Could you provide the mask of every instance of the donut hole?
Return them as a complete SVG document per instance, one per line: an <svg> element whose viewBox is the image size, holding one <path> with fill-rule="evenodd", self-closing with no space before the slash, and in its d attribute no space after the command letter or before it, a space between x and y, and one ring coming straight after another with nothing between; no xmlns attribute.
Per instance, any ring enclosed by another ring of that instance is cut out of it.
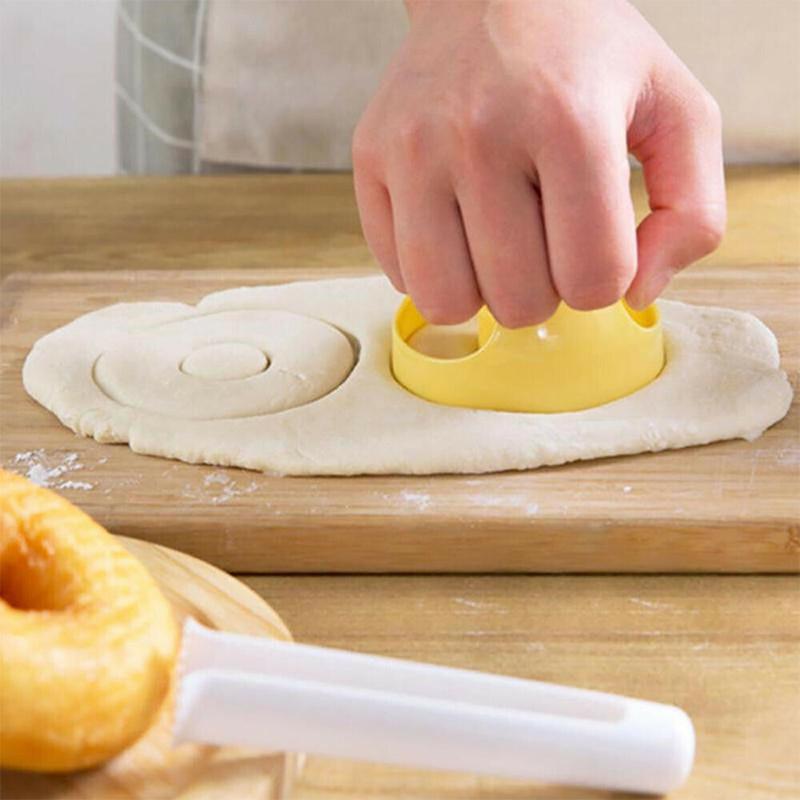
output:
<svg viewBox="0 0 800 800"><path fill-rule="evenodd" d="M13 608L25 611L64 611L72 604L75 596L75 579L61 559L57 558L55 549L46 538L28 539L18 530L6 525L4 520L5 535L10 527L11 535L6 537L0 550L0 598Z"/></svg>

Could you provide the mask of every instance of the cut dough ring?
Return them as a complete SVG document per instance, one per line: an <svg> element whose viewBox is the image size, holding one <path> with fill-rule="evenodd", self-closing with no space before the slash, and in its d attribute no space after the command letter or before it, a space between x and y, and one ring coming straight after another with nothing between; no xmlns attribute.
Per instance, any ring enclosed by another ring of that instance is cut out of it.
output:
<svg viewBox="0 0 800 800"><path fill-rule="evenodd" d="M114 347L101 354L95 363L93 373L95 383L104 394L122 405L170 417L199 420L232 419L275 413L310 403L334 390L347 378L356 360L350 340L337 328L316 318L282 311L252 309L233 312L218 312L172 321L129 334Z"/></svg>

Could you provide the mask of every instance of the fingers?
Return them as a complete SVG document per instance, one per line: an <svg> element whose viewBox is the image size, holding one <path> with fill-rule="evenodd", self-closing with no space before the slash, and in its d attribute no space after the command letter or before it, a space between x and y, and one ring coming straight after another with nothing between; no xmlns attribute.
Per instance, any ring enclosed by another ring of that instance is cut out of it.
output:
<svg viewBox="0 0 800 800"><path fill-rule="evenodd" d="M370 173L365 154L357 152L354 145L354 183L357 203L364 235L370 250L397 290L404 293L406 289L402 276L396 249L390 196L385 186Z"/></svg>
<svg viewBox="0 0 800 800"><path fill-rule="evenodd" d="M638 273L627 294L628 301L634 308L643 308L657 297L677 271L712 251L719 245L725 228L726 213L720 113L713 99L690 77L692 84L684 92L663 92L658 96L657 111L642 129L637 139L631 142L631 149L641 162L652 212L643 220L638 229Z"/></svg>
<svg viewBox="0 0 800 800"><path fill-rule="evenodd" d="M550 279L545 240L538 197L526 174L520 171L509 171L506 175L502 170L485 168L477 175L471 175L459 185L458 197L473 264L482 297L496 319L505 327L516 328L543 322L553 314L558 304L558 297Z"/></svg>
<svg viewBox="0 0 800 800"><path fill-rule="evenodd" d="M402 158L398 168L389 171L372 145L373 139L357 129L353 146L354 178L356 196L364 234L370 249L396 288L410 295L425 318L435 324L456 324L471 318L482 305L456 200L448 179L442 174L436 174L429 164L420 164L418 158ZM382 174L391 186L391 194L385 184L375 176Z"/></svg>
<svg viewBox="0 0 800 800"><path fill-rule="evenodd" d="M392 194L395 240L403 282L419 310L428 321L435 324L456 324L470 319L482 305L456 200L449 182L442 177L424 177L421 181L415 178L418 173L404 171L392 184Z"/></svg>
<svg viewBox="0 0 800 800"><path fill-rule="evenodd" d="M558 294L570 307L580 310L592 310L610 305L624 296L635 275L636 267L635 220L629 186L629 170L624 129L621 125L619 133L607 133L583 120L579 124L565 125L560 139L541 154L537 164L541 185L543 212L552 280Z"/></svg>

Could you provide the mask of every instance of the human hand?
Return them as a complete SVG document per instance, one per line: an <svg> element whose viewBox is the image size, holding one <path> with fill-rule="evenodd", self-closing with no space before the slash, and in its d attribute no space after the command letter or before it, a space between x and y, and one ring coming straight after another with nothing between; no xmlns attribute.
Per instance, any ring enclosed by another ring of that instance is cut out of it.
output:
<svg viewBox="0 0 800 800"><path fill-rule="evenodd" d="M426 319L446 325L470 318L484 302L501 323L514 328L548 319L561 299L576 310L602 308L625 296L634 307L644 307L658 296L676 271L717 248L726 220L719 109L713 99L635 9L624 0L408 0L411 30L359 123L353 141L355 187L363 228L370 248L397 289L409 293ZM651 211L636 229L629 188L629 150L642 162Z"/></svg>

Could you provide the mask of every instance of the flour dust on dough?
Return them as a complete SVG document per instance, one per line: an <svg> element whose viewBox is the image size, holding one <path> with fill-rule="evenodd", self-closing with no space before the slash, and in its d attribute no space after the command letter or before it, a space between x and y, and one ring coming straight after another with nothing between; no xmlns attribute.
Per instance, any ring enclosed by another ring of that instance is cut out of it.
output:
<svg viewBox="0 0 800 800"><path fill-rule="evenodd" d="M585 411L555 414L510 413L439 406L416 397L394 382L390 366L391 322L400 297L381 276L227 290L208 295L196 305L155 302L117 304L83 316L37 341L24 364L25 390L75 432L102 442L127 442L135 452L192 462L235 466L292 475L483 473L697 445L723 439L756 437L787 413L793 393L780 367L777 344L770 330L749 313L661 301L668 363L656 381L628 397Z"/></svg>

